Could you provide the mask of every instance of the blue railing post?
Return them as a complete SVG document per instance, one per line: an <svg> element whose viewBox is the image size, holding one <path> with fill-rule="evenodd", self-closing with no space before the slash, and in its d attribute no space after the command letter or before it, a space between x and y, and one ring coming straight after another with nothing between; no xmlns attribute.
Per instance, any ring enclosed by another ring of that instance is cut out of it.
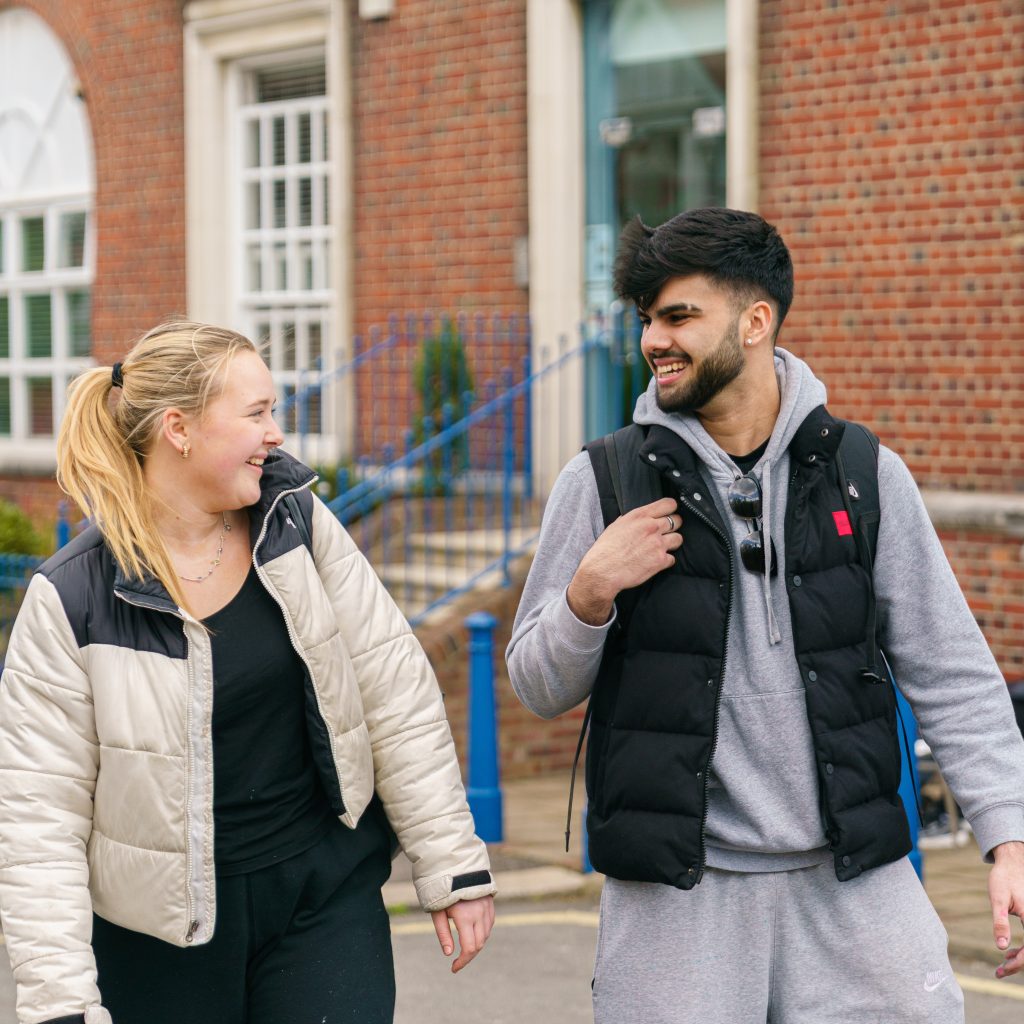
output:
<svg viewBox="0 0 1024 1024"><path fill-rule="evenodd" d="M502 553L502 576L503 586L508 587L511 582L509 567L510 559L512 516L512 487L514 472L515 440L514 433L514 405L509 399L506 403L504 421L504 440L502 486L502 532L503 536ZM511 371L506 370L505 375L506 395L510 394L512 386L512 378Z"/></svg>
<svg viewBox="0 0 1024 1024"><path fill-rule="evenodd" d="M494 616L484 612L477 612L467 617L465 624L470 634L468 773L467 798L474 818L477 835L486 842L503 842L503 801L499 781L497 726L493 665L493 631L497 621Z"/></svg>

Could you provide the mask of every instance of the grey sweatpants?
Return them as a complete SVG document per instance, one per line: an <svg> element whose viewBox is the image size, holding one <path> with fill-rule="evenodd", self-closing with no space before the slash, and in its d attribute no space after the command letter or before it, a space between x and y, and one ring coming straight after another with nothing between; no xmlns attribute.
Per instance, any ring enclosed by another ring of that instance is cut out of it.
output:
<svg viewBox="0 0 1024 1024"><path fill-rule="evenodd" d="M594 984L594 1024L964 1024L963 997L949 964L946 933L908 860L904 859L845 882L837 882L831 862L803 869L770 873L740 873L707 869L700 885L687 893L664 885L606 880L602 899Z"/></svg>

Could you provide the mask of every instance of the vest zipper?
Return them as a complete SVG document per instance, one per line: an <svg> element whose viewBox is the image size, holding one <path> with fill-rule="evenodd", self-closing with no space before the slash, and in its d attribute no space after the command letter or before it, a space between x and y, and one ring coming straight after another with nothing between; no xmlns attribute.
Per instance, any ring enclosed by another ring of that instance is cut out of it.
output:
<svg viewBox="0 0 1024 1024"><path fill-rule="evenodd" d="M726 668L731 621L732 599L735 587L735 572L733 548L727 536L714 522L687 499L684 493L680 491L679 498L681 503L699 519L705 523L721 540L728 556L729 570L727 602L722 663L715 700L711 749L703 769L703 791L699 862L695 881L698 885L702 879L706 862L706 825L708 813L708 802L709 770L716 751L719 728L721 693Z"/></svg>

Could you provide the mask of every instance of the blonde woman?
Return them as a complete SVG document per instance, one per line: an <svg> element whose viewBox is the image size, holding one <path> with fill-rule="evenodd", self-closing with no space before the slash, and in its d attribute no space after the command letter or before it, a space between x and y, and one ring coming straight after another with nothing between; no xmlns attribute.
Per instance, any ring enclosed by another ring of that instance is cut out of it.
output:
<svg viewBox="0 0 1024 1024"><path fill-rule="evenodd" d="M456 972L484 945L494 918L487 850L475 836L437 683L414 635L345 531L309 490L315 474L279 450L272 378L252 343L234 332L193 323L167 323L144 335L121 364L87 371L73 383L58 443L59 482L96 523L42 566L31 582L12 634L0 691L0 912L17 988L19 1020L31 1024L297 1024L392 1021L394 982L388 921L381 899L395 837L412 862L419 900L433 919L444 955L454 952L450 918L460 939Z"/></svg>

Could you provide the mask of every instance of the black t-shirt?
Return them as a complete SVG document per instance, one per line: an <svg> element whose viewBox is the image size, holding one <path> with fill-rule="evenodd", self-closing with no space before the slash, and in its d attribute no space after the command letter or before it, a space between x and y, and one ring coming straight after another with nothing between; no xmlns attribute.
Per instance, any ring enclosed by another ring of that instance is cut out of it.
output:
<svg viewBox="0 0 1024 1024"><path fill-rule="evenodd" d="M769 436L758 448L744 456L739 456L730 454L729 456L738 467L743 474L750 472L766 451L770 438Z"/></svg>
<svg viewBox="0 0 1024 1024"><path fill-rule="evenodd" d="M315 845L335 822L314 765L306 728L305 669L290 640L282 613L252 568L242 588L229 604L203 621L211 631L214 690L212 725L214 772L215 865L218 873L227 875L252 871L295 855Z"/></svg>

